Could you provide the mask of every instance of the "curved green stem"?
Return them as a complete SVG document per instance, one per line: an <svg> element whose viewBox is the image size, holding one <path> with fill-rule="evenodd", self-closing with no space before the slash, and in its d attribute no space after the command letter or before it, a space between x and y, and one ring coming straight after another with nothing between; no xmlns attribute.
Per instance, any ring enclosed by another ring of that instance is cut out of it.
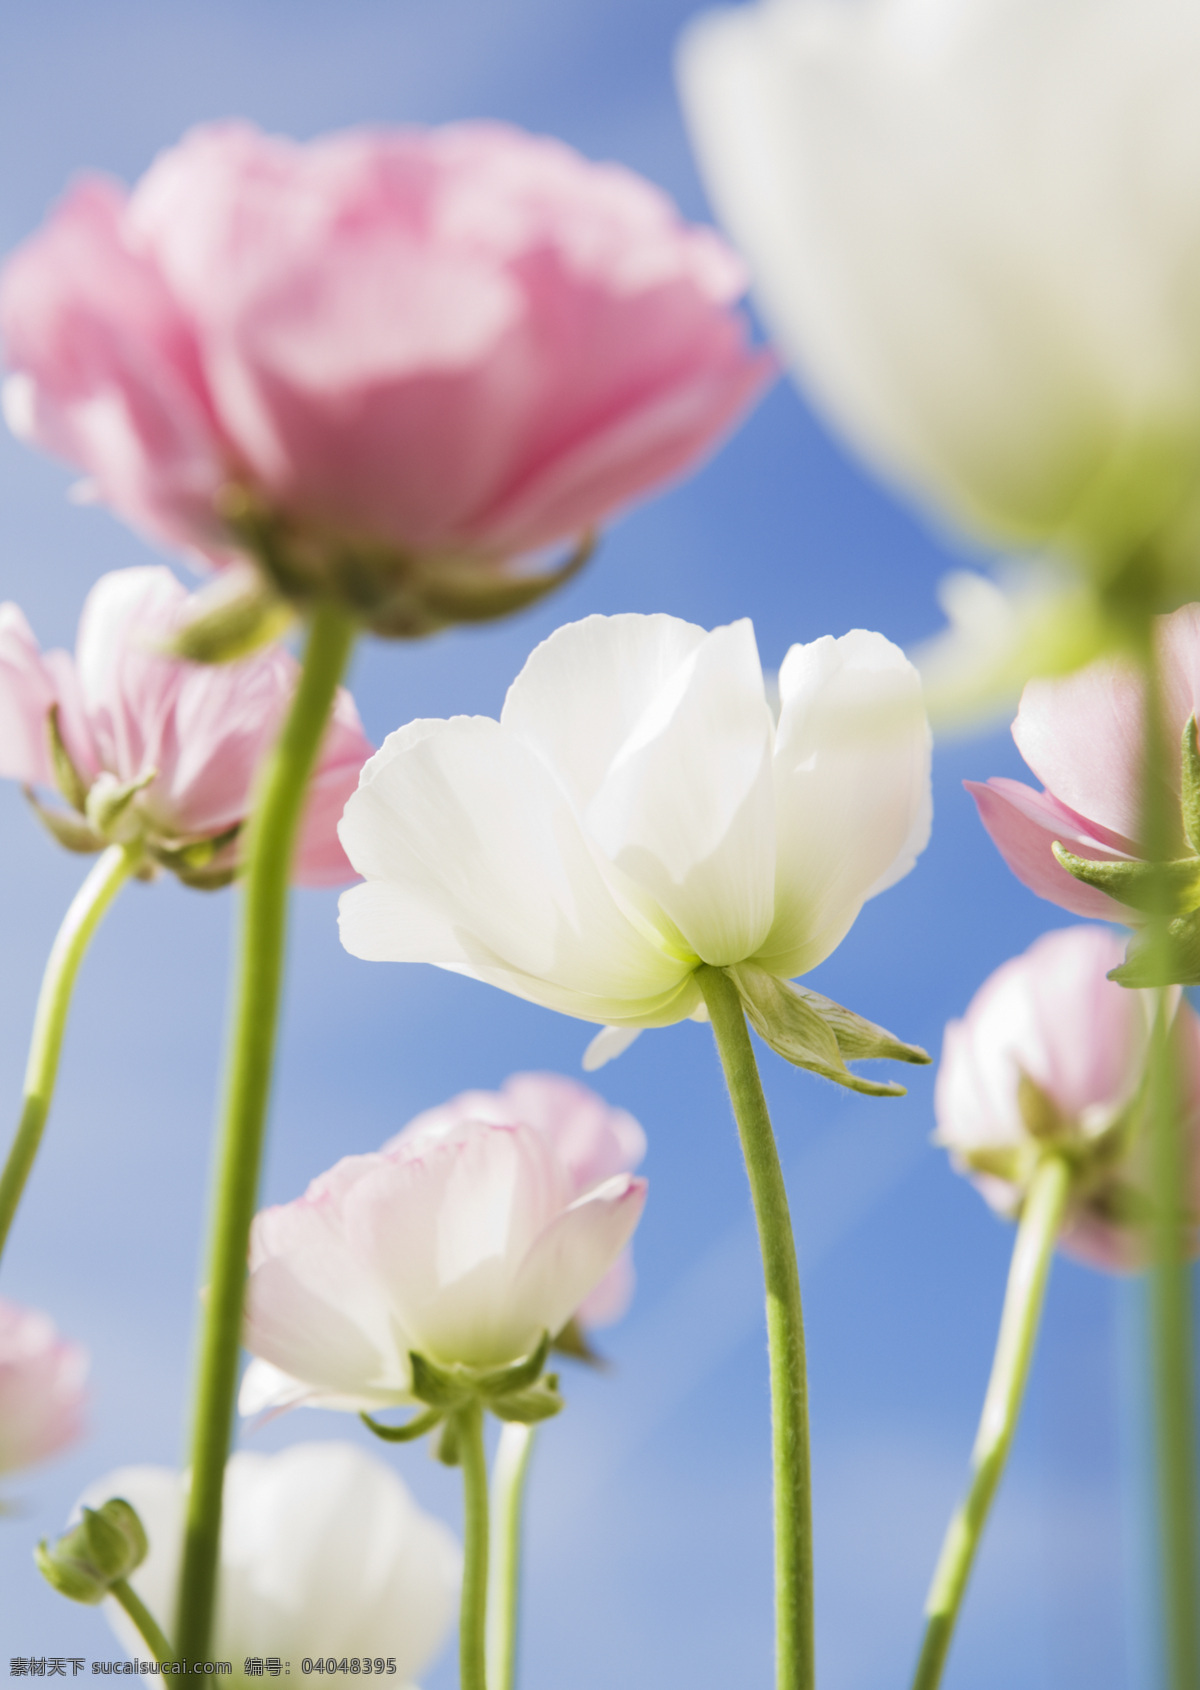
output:
<svg viewBox="0 0 1200 1690"><path fill-rule="evenodd" d="M44 972L36 1010L24 1082L22 1110L15 1138L0 1178L0 1254L6 1245L9 1231L39 1147L52 1102L65 1027L77 974L88 945L113 899L141 861L139 849L112 844L99 856L71 903L56 936Z"/></svg>
<svg viewBox="0 0 1200 1690"><path fill-rule="evenodd" d="M777 1690L813 1690L815 1675L811 1493L805 1349L799 1277L785 1185L767 1107L738 992L723 970L702 966L696 974L707 1005L740 1136L756 1216L765 1282L771 1389L774 1484Z"/></svg>
<svg viewBox="0 0 1200 1690"><path fill-rule="evenodd" d="M1002 1476L1018 1419L1038 1331L1050 1265L1070 1190L1070 1170L1062 1158L1048 1155L1039 1166L1025 1200L1013 1252L996 1349L971 1462L972 1476L966 1497L950 1521L926 1602L926 1626L912 1690L934 1690L940 1680L968 1581L996 1491Z"/></svg>
<svg viewBox="0 0 1200 1690"><path fill-rule="evenodd" d="M459 1662L461 1690L487 1690L486 1625L488 1589L489 1531L488 1478L483 1436L483 1409L478 1399L457 1413L458 1451L464 1480L464 1559L460 1617L460 1647Z"/></svg>
<svg viewBox="0 0 1200 1690"><path fill-rule="evenodd" d="M246 864L237 988L215 1175L208 1260L208 1292L203 1318L194 1397L191 1452L192 1477L180 1580L178 1653L185 1659L206 1659L215 1598L224 1471L232 1432L249 1234L256 1204L274 1056L283 971L291 862L309 777L316 762L335 694L353 645L355 625L341 608L323 604L313 615L300 678L283 732L265 767L246 836Z"/></svg>
<svg viewBox="0 0 1200 1690"><path fill-rule="evenodd" d="M487 1673L490 1690L513 1690L516 1676L522 1521L524 1491L536 1427L513 1422L503 1426L493 1466L491 1486L491 1521L486 1644Z"/></svg>
<svg viewBox="0 0 1200 1690"><path fill-rule="evenodd" d="M172 1662L174 1658L169 1642L149 1611L126 1580L117 1580L110 1587L110 1593L121 1606L137 1628L142 1638L160 1665Z"/></svg>
<svg viewBox="0 0 1200 1690"><path fill-rule="evenodd" d="M1149 1110L1154 1196L1153 1251L1150 1297L1151 1368L1153 1387L1162 1599L1166 1638L1167 1681L1172 1690L1196 1690L1200 1683L1200 1541L1196 1437L1196 1400L1190 1238L1188 1150L1171 1029L1172 1011L1169 988L1159 988L1149 1059ZM1171 787L1167 774L1176 749L1167 743L1160 678L1153 651L1146 651L1144 664L1145 696L1142 844L1148 862L1161 864L1174 854ZM1144 942L1157 978L1170 979L1169 922L1172 914L1164 876L1156 906L1149 911Z"/></svg>

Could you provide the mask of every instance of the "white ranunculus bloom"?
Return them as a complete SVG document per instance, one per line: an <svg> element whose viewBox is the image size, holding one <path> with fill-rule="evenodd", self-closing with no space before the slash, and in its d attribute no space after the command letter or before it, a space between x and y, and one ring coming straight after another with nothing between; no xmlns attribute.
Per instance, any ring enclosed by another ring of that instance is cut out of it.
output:
<svg viewBox="0 0 1200 1690"><path fill-rule="evenodd" d="M598 1059L615 1054L639 1028L669 1024L702 1011L696 967L750 963L782 980L812 969L838 945L867 899L908 873L927 840L931 818L929 733L916 672L901 651L880 635L862 631L792 647L780 669L778 726L768 705L753 630L748 620L707 632L669 616L590 617L560 629L536 649L509 690L499 722L481 717L416 722L392 734L366 766L340 826L343 845L365 882L340 900L345 948L366 959L432 963L619 1032L600 1036Z"/></svg>
<svg viewBox="0 0 1200 1690"><path fill-rule="evenodd" d="M398 1690L409 1685L445 1642L456 1607L462 1555L450 1529L419 1508L390 1466L348 1443L300 1443L272 1456L242 1452L231 1457L226 1473L216 1624L210 1654L234 1662L233 1684L250 1684L242 1672L246 1656L290 1658L295 1676L303 1656L394 1657ZM87 1488L79 1504L96 1507L112 1496L123 1497L135 1507L149 1538L149 1555L128 1581L170 1638L172 1632L186 1499L186 1478L172 1469L145 1466L119 1469ZM126 1648L144 1657L147 1648L124 1611L110 1598L104 1610Z"/></svg>
<svg viewBox="0 0 1200 1690"><path fill-rule="evenodd" d="M1200 8L1184 0L767 0L699 18L684 38L679 64L690 129L717 208L748 257L764 310L792 363L839 424L880 468L992 542L1060 546L1102 578L1155 551L1158 609L1196 596L1200 473Z"/></svg>
<svg viewBox="0 0 1200 1690"><path fill-rule="evenodd" d="M494 1105L467 1109L448 1120L427 1114L378 1153L343 1158L293 1202L261 1211L253 1224L244 1341L256 1357L244 1379L239 1402L243 1413L303 1404L360 1411L413 1401L410 1356L413 1351L437 1365L491 1371L531 1355L545 1335L557 1336L625 1252L645 1202L646 1181L611 1167L572 1168L567 1142L515 1117L496 1119Z"/></svg>

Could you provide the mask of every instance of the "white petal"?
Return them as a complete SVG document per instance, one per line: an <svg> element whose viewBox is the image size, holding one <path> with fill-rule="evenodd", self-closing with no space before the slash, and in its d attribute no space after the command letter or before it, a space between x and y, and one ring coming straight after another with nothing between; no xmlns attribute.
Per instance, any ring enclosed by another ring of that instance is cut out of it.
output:
<svg viewBox="0 0 1200 1690"><path fill-rule="evenodd" d="M774 755L779 833L776 919L757 960L783 977L811 969L839 943L866 899L894 883L911 869L928 839L932 810L930 776L931 742L917 672L901 651L880 635L858 630L836 640L828 637L790 650L780 671L782 710Z"/></svg>
<svg viewBox="0 0 1200 1690"><path fill-rule="evenodd" d="M629 1026L606 1026L590 1041L583 1056L582 1065L584 1071L592 1072L596 1071L625 1052L637 1038L642 1029Z"/></svg>
<svg viewBox="0 0 1200 1690"><path fill-rule="evenodd" d="M436 1360L488 1367L514 1361L534 1347L542 1329L536 1309L531 1311L513 1292L513 1280L530 1247L563 1208L569 1195L563 1172L543 1136L522 1126L467 1122L455 1133L381 1162L371 1179L356 1186L346 1198L346 1228L390 1295L398 1324L411 1336L412 1347Z"/></svg>
<svg viewBox="0 0 1200 1690"><path fill-rule="evenodd" d="M595 1187L559 1215L531 1249L514 1284L513 1294L529 1308L541 1329L557 1333L604 1278L628 1244L644 1207L647 1188L645 1179L621 1173Z"/></svg>
<svg viewBox="0 0 1200 1690"><path fill-rule="evenodd" d="M658 696L707 637L703 629L670 616L629 614L610 617L595 615L560 628L534 650L508 692L500 722L537 750L582 814L604 780L615 757Z"/></svg>
<svg viewBox="0 0 1200 1690"><path fill-rule="evenodd" d="M751 623L744 621L710 632L649 700L620 748L586 812L587 831L622 874L648 894L673 922L697 956L714 965L733 963L754 954L770 926L774 905L775 827L771 761L773 728Z"/></svg>
<svg viewBox="0 0 1200 1690"><path fill-rule="evenodd" d="M521 995L599 1022L661 1013L687 983L689 965L656 947L618 906L560 788L532 750L493 720L457 717L448 722L421 722L399 731L367 765L338 830L349 858L369 886L353 889L341 902L343 943L354 955L399 961L427 961L500 984Z"/></svg>

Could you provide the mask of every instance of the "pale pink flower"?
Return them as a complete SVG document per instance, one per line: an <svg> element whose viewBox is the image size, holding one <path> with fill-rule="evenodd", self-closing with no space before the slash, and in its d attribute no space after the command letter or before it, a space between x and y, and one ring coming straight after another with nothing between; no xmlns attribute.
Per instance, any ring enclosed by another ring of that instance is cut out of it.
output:
<svg viewBox="0 0 1200 1690"><path fill-rule="evenodd" d="M1035 680L1026 685L1012 732L1020 752L1045 789L1041 791L1005 777L967 784L987 830L1018 879L1041 896L1078 915L1135 924L1141 919L1134 909L1075 879L1051 854L1056 841L1076 856L1100 862L1139 860L1144 756L1143 687L1137 671L1127 662L1107 658L1060 680ZM1168 746L1169 809L1176 834L1168 849L1172 858L1192 855L1181 821L1179 749L1187 719L1200 710L1200 605L1188 605L1158 620L1156 638Z"/></svg>
<svg viewBox="0 0 1200 1690"><path fill-rule="evenodd" d="M417 1116L384 1149L430 1143L452 1136L463 1122L473 1120L502 1125L526 1125L547 1138L576 1198L614 1175L632 1172L641 1163L647 1146L641 1125L626 1111L611 1106L594 1091L567 1077L543 1072L510 1076L498 1092L469 1091ZM627 1248L574 1312L583 1328L611 1325L624 1315L632 1298L635 1283L631 1249Z"/></svg>
<svg viewBox="0 0 1200 1690"><path fill-rule="evenodd" d="M1095 1266L1117 1271L1142 1266L1151 1254L1147 1223L1152 1212L1149 1149L1142 1100L1153 996L1112 983L1105 975L1122 960L1120 939L1103 927L1079 926L1042 935L1027 951L999 967L976 993L963 1018L947 1024L935 1093L937 1139L998 1213L1016 1215L1039 1155L1057 1143L1073 1159L1076 1172L1061 1243L1063 1250ZM1174 1039L1179 1054L1190 1159L1193 1224L1200 1219L1200 1021L1183 998L1175 1010Z"/></svg>
<svg viewBox="0 0 1200 1690"><path fill-rule="evenodd" d="M84 1382L88 1366L86 1352L78 1345L61 1338L48 1316L0 1299L0 1474L45 1460L82 1436L85 1401Z"/></svg>
<svg viewBox="0 0 1200 1690"><path fill-rule="evenodd" d="M355 548L354 582L340 582L369 620L415 558L498 562L580 534L635 496L692 465L751 402L773 365L749 348L735 303L746 286L741 264L713 231L686 225L659 190L620 166L591 164L561 143L495 124L337 133L306 144L263 135L243 122L199 127L159 157L131 194L107 179L86 177L9 262L0 291L0 323L13 372L6 408L15 430L82 467L101 498L154 537L219 556L243 543L227 524L232 487L308 541L290 556L300 576L344 542Z"/></svg>
<svg viewBox="0 0 1200 1690"><path fill-rule="evenodd" d="M252 1235L245 1343L258 1359L247 1372L240 1400L243 1413L299 1403L358 1410L411 1401L411 1351L441 1365L493 1369L533 1353L544 1335L557 1335L603 1282L626 1248L645 1202L646 1182L623 1169L641 1148L637 1124L593 1100L608 1119L598 1119L577 1100L549 1093L539 1077L524 1076L510 1095L478 1094L479 1112L470 1111L471 1094L419 1118L379 1153L346 1158L312 1183L303 1198L258 1214ZM523 1100L539 1120L520 1119Z"/></svg>
<svg viewBox="0 0 1200 1690"><path fill-rule="evenodd" d="M237 860L236 831L248 815L255 772L280 731L299 669L287 651L274 645L240 662L214 666L194 664L165 654L163 647L185 618L189 595L166 567L150 566L112 572L96 582L83 606L74 657L63 651L41 652L18 606L0 604L0 775L34 787L57 787L72 809L42 811L83 848L100 849L106 839L144 842L148 863L160 862L201 883L227 876ZM337 839L336 824L372 748L362 731L352 697L343 690L339 694L311 789L297 852L295 879L302 885L335 885L355 877ZM51 753L50 712L55 705L62 743L80 779L77 791L66 791ZM147 782L115 817L112 802L129 783ZM217 852L203 861L212 840Z"/></svg>

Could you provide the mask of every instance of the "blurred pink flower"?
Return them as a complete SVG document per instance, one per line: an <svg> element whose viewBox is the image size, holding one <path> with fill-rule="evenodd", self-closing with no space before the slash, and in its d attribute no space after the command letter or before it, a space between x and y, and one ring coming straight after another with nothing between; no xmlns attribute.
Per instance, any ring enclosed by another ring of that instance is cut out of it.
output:
<svg viewBox="0 0 1200 1690"><path fill-rule="evenodd" d="M165 655L162 648L187 614L188 593L165 567L148 566L112 572L96 582L83 606L74 658L62 650L42 654L20 609L12 603L0 605L0 776L59 790L72 810L42 810L54 829L83 849L100 849L107 840L144 841L148 856L200 884L227 878L237 860L237 839L228 837L247 817L255 771L279 731L297 677L297 662L276 645L240 662L208 667ZM300 885L335 885L355 878L335 833L342 809L373 749L362 731L352 697L341 690L311 790L297 853L295 879ZM55 705L61 742L79 778L77 788L54 763L49 717ZM120 793L149 775L147 783L121 808Z"/></svg>
<svg viewBox="0 0 1200 1690"><path fill-rule="evenodd" d="M242 1412L301 1404L358 1410L411 1401L410 1351L436 1363L490 1369L531 1354L545 1332L556 1336L604 1282L627 1245L645 1202L646 1182L626 1171L644 1147L636 1122L567 1082L520 1075L503 1094L467 1094L417 1119L379 1153L346 1158L312 1183L302 1199L259 1213L252 1237L245 1343L256 1357L242 1382Z"/></svg>
<svg viewBox="0 0 1200 1690"><path fill-rule="evenodd" d="M305 144L263 135L243 122L199 127L159 157L131 194L105 178L85 177L9 262L0 287L0 323L12 371L5 408L14 429L86 470L98 496L154 537L221 557L241 543L225 521L233 488L307 539L292 559L301 573L339 540L357 548L355 592L365 594L366 547L391 551L393 573L414 558L497 562L582 533L631 498L694 464L760 391L773 363L747 346L743 319L732 308L746 285L741 263L712 230L685 225L660 191L620 166L590 164L563 144L495 124L339 133Z"/></svg>
<svg viewBox="0 0 1200 1690"><path fill-rule="evenodd" d="M1017 877L1039 895L1078 915L1134 924L1141 919L1136 911L1074 878L1051 854L1055 841L1077 856L1101 862L1138 860L1143 766L1143 699L1141 678L1128 663L1106 659L1061 680L1037 680L1026 685L1012 732L1022 756L1046 789L1040 792L1014 779L994 778L985 783L967 782L988 832ZM1176 832L1168 853L1175 857L1192 855L1181 820L1179 747L1188 718L1200 710L1200 605L1188 605L1157 621L1157 639L1167 741L1171 747L1169 806Z"/></svg>
<svg viewBox="0 0 1200 1690"><path fill-rule="evenodd" d="M1115 984L1105 976L1122 958L1121 940L1101 927L1079 926L1045 934L1021 955L1000 966L975 994L963 1019L947 1024L935 1093L937 1138L997 1212L1014 1217L1039 1156L1058 1145L1071 1157L1077 1172L1061 1242L1063 1250L1097 1267L1118 1271L1143 1266L1150 1252L1146 1224L1151 1212L1149 1152L1140 1105L1153 997ZM1175 1041L1181 1057L1192 1174L1193 1223L1200 1221L1200 1021L1182 997L1175 1012Z"/></svg>
<svg viewBox="0 0 1200 1690"><path fill-rule="evenodd" d="M473 1091L462 1093L445 1104L420 1114L384 1147L385 1152L404 1145L424 1145L451 1136L463 1122L471 1120L514 1126L521 1124L542 1134L549 1142L576 1198L601 1182L637 1168L645 1156L646 1140L640 1124L626 1111L611 1106L595 1092L568 1077L545 1073L512 1075L496 1093ZM624 1315L632 1298L635 1283L631 1248L627 1248L574 1312L583 1328L611 1325Z"/></svg>
<svg viewBox="0 0 1200 1690"><path fill-rule="evenodd" d="M84 1381L89 1363L83 1348L60 1337L48 1316L0 1299L0 1474L23 1468L51 1456L82 1436L85 1396Z"/></svg>

